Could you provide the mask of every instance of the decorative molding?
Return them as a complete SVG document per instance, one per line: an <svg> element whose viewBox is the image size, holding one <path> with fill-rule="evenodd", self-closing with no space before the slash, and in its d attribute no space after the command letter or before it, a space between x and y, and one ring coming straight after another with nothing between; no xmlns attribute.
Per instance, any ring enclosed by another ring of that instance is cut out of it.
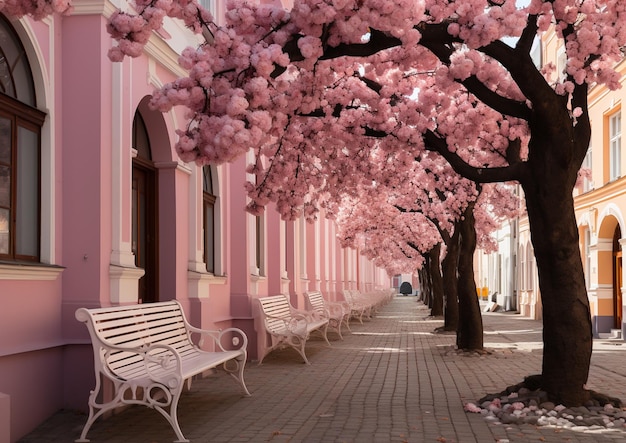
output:
<svg viewBox="0 0 626 443"><path fill-rule="evenodd" d="M597 299L612 299L613 297L613 286L608 284L599 284L595 292Z"/></svg>
<svg viewBox="0 0 626 443"><path fill-rule="evenodd" d="M188 279L194 281L205 281L212 285L225 285L227 282L227 276L217 276L211 273L205 272L197 272L192 270L188 270Z"/></svg>
<svg viewBox="0 0 626 443"><path fill-rule="evenodd" d="M112 250L111 255L111 265L121 267L131 267L135 266L135 255L130 249L130 245L126 244L122 246L128 246L128 250Z"/></svg>
<svg viewBox="0 0 626 443"><path fill-rule="evenodd" d="M155 162L154 165L157 169L176 169L186 174L191 175L192 170L189 165L179 161L165 161L161 162Z"/></svg>
<svg viewBox="0 0 626 443"><path fill-rule="evenodd" d="M35 280L40 281L52 281L57 279L60 274L64 271L64 267L52 265L43 265L39 264L35 265L11 264L0 264L0 280L27 280L31 281Z"/></svg>
<svg viewBox="0 0 626 443"><path fill-rule="evenodd" d="M596 244L591 244L590 247L590 251L595 251L593 250L600 252L604 251L605 252L609 251L609 252L613 250L613 241L612 239L604 238L598 238Z"/></svg>
<svg viewBox="0 0 626 443"><path fill-rule="evenodd" d="M144 52L149 56L153 58L166 69L174 75L178 77L183 77L189 73L181 67L178 61L180 55L161 37L157 33L153 33L144 48ZM155 75L154 78L158 78Z"/></svg>
<svg viewBox="0 0 626 443"><path fill-rule="evenodd" d="M187 273L188 279L188 295L190 299L201 299L206 300L210 299L211 285L225 285L228 279L224 276L215 276L214 274L206 272L197 272L189 269Z"/></svg>
<svg viewBox="0 0 626 443"><path fill-rule="evenodd" d="M118 8L111 1L103 0L81 0L72 2L72 10L70 15L74 16L81 15L102 15L108 19Z"/></svg>
<svg viewBox="0 0 626 443"><path fill-rule="evenodd" d="M138 288L138 281L145 273L144 268L118 266L111 264L109 266L110 292L110 302L115 305L129 303L137 303L139 293Z"/></svg>

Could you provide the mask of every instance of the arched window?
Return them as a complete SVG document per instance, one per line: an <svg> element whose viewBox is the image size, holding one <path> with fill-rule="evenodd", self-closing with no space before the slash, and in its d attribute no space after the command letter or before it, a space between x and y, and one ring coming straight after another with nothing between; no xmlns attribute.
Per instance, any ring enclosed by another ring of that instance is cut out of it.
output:
<svg viewBox="0 0 626 443"><path fill-rule="evenodd" d="M215 272L215 208L216 196L213 190L213 179L211 166L205 165L202 170L203 172L203 213L204 247L204 262L206 263L207 271L213 273Z"/></svg>
<svg viewBox="0 0 626 443"><path fill-rule="evenodd" d="M40 150L41 130L46 114L36 109L35 89L31 70L24 48L12 27L4 16L0 15L0 259L13 260L39 261L40 247Z"/></svg>

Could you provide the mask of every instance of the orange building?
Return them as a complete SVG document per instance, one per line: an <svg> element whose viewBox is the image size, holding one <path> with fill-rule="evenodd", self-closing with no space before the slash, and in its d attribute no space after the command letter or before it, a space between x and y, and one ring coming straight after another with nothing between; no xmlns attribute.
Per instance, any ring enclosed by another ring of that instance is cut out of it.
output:
<svg viewBox="0 0 626 443"><path fill-rule="evenodd" d="M624 338L624 271L622 249L626 241L626 155L622 155L622 145L621 138L623 125L620 106L626 99L626 88L612 91L602 85L593 85L589 91L588 101L592 130L590 145L583 166L591 170L591 177L580 182L574 193L575 210L579 228L580 247L590 304L594 335L598 337ZM510 233L517 238L517 249L509 252L514 255L515 293L517 301L517 310L523 315L538 319L542 317L541 300L527 217L522 217L518 222L515 232ZM503 250L495 254L487 255L479 253L477 257L477 280L480 286L488 286L491 293L498 285L498 279L510 269L497 269L493 263L503 263ZM540 52L539 64L553 63L556 67L556 75L562 75L565 68L565 55L562 43L553 33L546 33L538 43L537 47ZM626 80L626 58L616 66L624 84Z"/></svg>

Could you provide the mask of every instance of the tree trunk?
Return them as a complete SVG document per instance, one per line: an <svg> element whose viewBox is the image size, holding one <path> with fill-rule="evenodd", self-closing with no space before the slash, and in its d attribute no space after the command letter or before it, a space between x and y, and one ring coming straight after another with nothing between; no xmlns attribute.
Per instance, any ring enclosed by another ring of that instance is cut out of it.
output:
<svg viewBox="0 0 626 443"><path fill-rule="evenodd" d="M443 277L444 303L444 325L442 329L445 331L457 331L459 320L459 311L458 288L457 289L458 279L459 237L458 226L456 222L454 234L446 242L446 255L441 264Z"/></svg>
<svg viewBox="0 0 626 443"><path fill-rule="evenodd" d="M440 268L440 256L441 244L438 244L429 251L429 271L431 280L432 302L430 306L432 316L443 316L443 281Z"/></svg>
<svg viewBox="0 0 626 443"><path fill-rule="evenodd" d="M424 272L425 292L423 299L424 304L430 309L432 305L432 301L433 297L432 292L432 282L430 270L430 254L425 254Z"/></svg>
<svg viewBox="0 0 626 443"><path fill-rule="evenodd" d="M427 304L430 297L430 285L428 269L429 265L427 256L425 256L425 262L423 267L418 271L419 275L420 287L420 295L419 299L422 303Z"/></svg>
<svg viewBox="0 0 626 443"><path fill-rule="evenodd" d="M474 213L475 203L471 203L465 211L464 216L459 224L460 230L460 249L458 269L459 274L458 287L459 311L459 323L457 331L457 348L465 350L483 350L484 345L483 336L483 327L481 311L476 289L474 269L474 254L476 247L476 237Z"/></svg>
<svg viewBox="0 0 626 443"><path fill-rule="evenodd" d="M537 265L543 308L543 331L544 343L542 377L542 387L553 401L571 406L584 404L590 397L590 393L583 388L588 378L592 347L592 330L589 303L585 285L572 193L574 184L568 186L558 174L542 174L541 180L534 180L530 186L524 186L531 234Z"/></svg>

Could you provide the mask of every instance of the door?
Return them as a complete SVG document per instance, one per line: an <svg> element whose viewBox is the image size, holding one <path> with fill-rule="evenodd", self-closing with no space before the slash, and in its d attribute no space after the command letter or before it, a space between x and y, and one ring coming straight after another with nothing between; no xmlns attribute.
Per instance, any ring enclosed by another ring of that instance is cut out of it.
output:
<svg viewBox="0 0 626 443"><path fill-rule="evenodd" d="M622 287L623 281L622 274L623 276L622 267L622 253L619 241L621 238L621 231L619 225L618 225L615 231L613 245L613 313L614 323L613 328L622 330Z"/></svg>
<svg viewBox="0 0 626 443"><path fill-rule="evenodd" d="M137 112L133 126L133 143L138 152L137 157L133 159L132 178L132 250L135 255L135 265L145 271L139 282L138 303L146 303L159 301L158 268L158 239L157 235L158 229L157 192L158 188L157 179L157 172L152 161L148 136L143 120Z"/></svg>

